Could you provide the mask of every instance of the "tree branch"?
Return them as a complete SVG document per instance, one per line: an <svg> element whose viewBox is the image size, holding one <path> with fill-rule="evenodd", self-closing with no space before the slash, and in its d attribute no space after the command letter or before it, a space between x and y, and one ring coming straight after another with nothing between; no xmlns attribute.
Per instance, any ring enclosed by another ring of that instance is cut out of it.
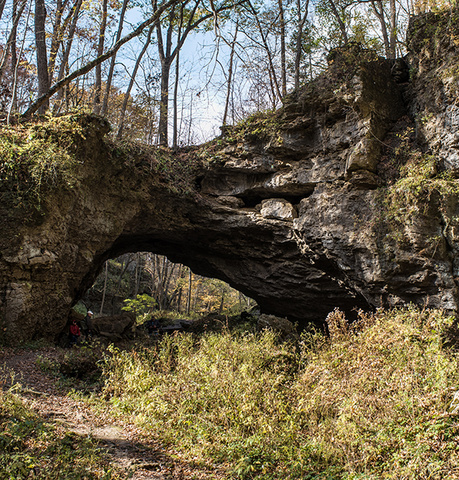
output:
<svg viewBox="0 0 459 480"><path fill-rule="evenodd" d="M121 39L110 49L106 52L77 70L73 72L51 86L49 90L38 98L29 107L21 116L21 120L27 120L46 102L57 92L70 83L74 79L87 73L95 67L111 57L126 43L141 34L143 30L159 20L162 13L171 6L177 3L180 0L170 0L158 8L149 19L140 24L135 30Z"/></svg>

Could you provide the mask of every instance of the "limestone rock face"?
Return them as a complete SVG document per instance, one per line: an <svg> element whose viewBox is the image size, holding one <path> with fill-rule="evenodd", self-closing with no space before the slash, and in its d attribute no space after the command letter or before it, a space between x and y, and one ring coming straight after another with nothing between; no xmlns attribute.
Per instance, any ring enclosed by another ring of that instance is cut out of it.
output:
<svg viewBox="0 0 459 480"><path fill-rule="evenodd" d="M298 340L298 333L295 327L288 319L284 318L277 317L273 315L262 314L258 317L257 326L259 330L269 329L278 333L282 339L287 340Z"/></svg>
<svg viewBox="0 0 459 480"><path fill-rule="evenodd" d="M457 176L459 172L459 107L457 103L459 92L459 75L458 71L459 53L457 42L457 27L458 15L456 11L449 20L445 16L430 12L421 16L413 18L410 24L408 35L409 61L413 72L410 90L410 114L417 119L416 125L419 130L419 139L423 141L433 154L437 155L447 169L451 171Z"/></svg>
<svg viewBox="0 0 459 480"><path fill-rule="evenodd" d="M428 26L441 18L423 16L414 30L408 64L415 73L410 82L403 66L364 51L337 51L329 57L330 67L324 75L287 99L282 109L272 115L256 115L239 126L227 127L222 137L201 148L175 153L176 163L164 164L164 152L159 152L155 161L140 151L124 156L104 138L108 129L95 117L88 117L74 167L78 181L73 186L47 190L40 215L16 217L0 205L3 222L0 232L0 333L3 340L11 343L41 337L53 338L65 326L70 309L93 282L105 260L126 252L151 251L188 265L198 274L220 278L256 300L264 313L285 317L302 325L308 322L320 323L336 306L346 311L412 303L458 311L459 244L459 208L456 194L440 194L438 188L419 196L419 203L400 202L387 211L387 200L400 173L394 171L390 139L400 138L401 126L409 122L420 135L423 156L435 154L440 160L434 167L456 175L459 170L459 124L457 106L457 58L459 47L452 41L422 41L432 37ZM426 174L426 183L439 181L434 168ZM188 171L186 181L182 181L183 168L194 161L196 166Z"/></svg>

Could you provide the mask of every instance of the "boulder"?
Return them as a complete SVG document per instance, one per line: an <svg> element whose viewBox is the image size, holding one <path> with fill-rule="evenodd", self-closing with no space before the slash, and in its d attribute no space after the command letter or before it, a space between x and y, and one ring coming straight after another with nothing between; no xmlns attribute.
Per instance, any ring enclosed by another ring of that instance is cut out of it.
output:
<svg viewBox="0 0 459 480"><path fill-rule="evenodd" d="M295 209L290 202L284 199L272 198L274 199L267 199L262 201L261 206L260 214L265 218L293 221L292 220L297 217L297 213Z"/></svg>
<svg viewBox="0 0 459 480"><path fill-rule="evenodd" d="M119 315L94 317L92 321L93 325L93 333L111 341L114 341L127 338L132 338L135 331L135 315L131 312L126 312Z"/></svg>

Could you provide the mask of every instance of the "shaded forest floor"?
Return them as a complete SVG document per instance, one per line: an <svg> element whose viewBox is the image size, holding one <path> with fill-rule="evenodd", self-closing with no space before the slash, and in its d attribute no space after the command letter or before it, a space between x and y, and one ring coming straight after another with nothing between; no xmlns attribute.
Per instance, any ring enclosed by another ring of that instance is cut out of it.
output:
<svg viewBox="0 0 459 480"><path fill-rule="evenodd" d="M62 382L61 378L43 371L43 365L52 365L62 354L61 349L45 348L36 350L22 349L9 349L0 347L0 385L3 391L14 392L15 399L22 402L25 407L36 414L39 420L52 428L56 438L90 438L100 450L100 462L104 463L106 474L103 478L130 478L136 480L170 480L219 478L217 475L199 471L173 458L173 452L167 452L163 446L131 424L118 419L114 422L107 413L90 407L78 394L74 387L80 387L79 382ZM36 464L27 478L52 478ZM13 478L0 471L0 478ZM6 431L0 428L0 436ZM90 474L87 478L99 478ZM19 476L14 478L24 478L19 472Z"/></svg>

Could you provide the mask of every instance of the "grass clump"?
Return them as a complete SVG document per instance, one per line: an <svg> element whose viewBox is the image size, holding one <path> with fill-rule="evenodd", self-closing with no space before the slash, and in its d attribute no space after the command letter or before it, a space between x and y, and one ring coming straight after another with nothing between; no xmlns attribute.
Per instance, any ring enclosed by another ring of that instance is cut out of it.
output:
<svg viewBox="0 0 459 480"><path fill-rule="evenodd" d="M259 141L266 142L276 146L281 146L283 142L281 132L281 128L283 123L279 113L272 110L267 110L254 113L234 126L226 126L224 132L224 140L230 144L235 144L250 141L255 142Z"/></svg>
<svg viewBox="0 0 459 480"><path fill-rule="evenodd" d="M117 141L107 140L107 145L111 156L119 162L122 162L128 169L133 171L140 176L145 175L150 176L153 174L159 178L163 183L167 184L169 190L173 193L187 196L195 193L195 174L200 165L200 160L197 154L195 147L188 147L175 150L167 147L146 145L139 142L131 141Z"/></svg>
<svg viewBox="0 0 459 480"><path fill-rule="evenodd" d="M249 142L269 144L272 147L281 147L283 143L282 128L284 123L279 112L270 110L256 112L234 125L225 125L222 129L222 135L219 137L201 146L197 152L197 156L204 165L210 164L217 165L223 163L226 159L224 149L230 146L237 147L244 143Z"/></svg>
<svg viewBox="0 0 459 480"><path fill-rule="evenodd" d="M380 189L379 202L380 212L375 223L376 231L385 234L385 239L395 240L396 244L405 246L414 241L413 232L421 231L425 234L426 228L432 228L432 219L448 226L455 221L454 206L459 190L459 182L450 171L446 170L439 159L434 155L422 152L415 141L414 128L406 124L408 119L402 118L400 126L400 131L389 138L390 146L390 155L384 156L379 173L387 182L385 187ZM426 241L424 248L433 257L442 239L441 233L437 228ZM420 119L421 122L428 121L428 116Z"/></svg>
<svg viewBox="0 0 459 480"><path fill-rule="evenodd" d="M44 192L48 189L59 187L64 188L73 188L76 183L75 169L79 162L77 155L79 149L86 139L85 134L86 129L83 116L75 115L48 119L42 123L20 126L0 126L0 194L2 199L10 202L13 206L39 209L43 199Z"/></svg>
<svg viewBox="0 0 459 480"><path fill-rule="evenodd" d="M438 311L422 311L412 308L361 316L360 320L350 329L341 312L335 311L328 318L330 337L316 333L304 336L299 345L280 344L273 333L233 335L228 332L207 334L199 338L182 334L165 338L154 348L130 352L113 349L105 365L106 382L105 393L115 411L135 417L136 421L195 462L223 466L231 479L380 479L457 478L459 420L450 407L454 393L459 387L458 357L452 347L444 347L445 334L450 330L453 320Z"/></svg>
<svg viewBox="0 0 459 480"><path fill-rule="evenodd" d="M455 478L459 451L456 436L459 432L458 416L448 414L453 391L457 388L459 378L456 352L443 348L443 338L454 320L438 311L422 311L410 309L380 313L374 316L361 318L362 328L357 334L338 328L332 333L330 342L323 348L306 356L310 360L295 385L298 395L298 406L306 421L303 426L309 438L313 437L320 445L328 445L330 453L343 468L343 478L359 478L363 473L372 478L403 478L407 479L426 478ZM335 312L331 318L339 316L339 312Z"/></svg>
<svg viewBox="0 0 459 480"><path fill-rule="evenodd" d="M13 479L18 480L34 478L45 478L49 480L74 479L100 479L106 480L121 478L110 469L103 452L97 445L95 441L87 437L82 437L72 432L57 429L48 424L28 408L14 393L14 387L5 393L0 390L0 480Z"/></svg>

